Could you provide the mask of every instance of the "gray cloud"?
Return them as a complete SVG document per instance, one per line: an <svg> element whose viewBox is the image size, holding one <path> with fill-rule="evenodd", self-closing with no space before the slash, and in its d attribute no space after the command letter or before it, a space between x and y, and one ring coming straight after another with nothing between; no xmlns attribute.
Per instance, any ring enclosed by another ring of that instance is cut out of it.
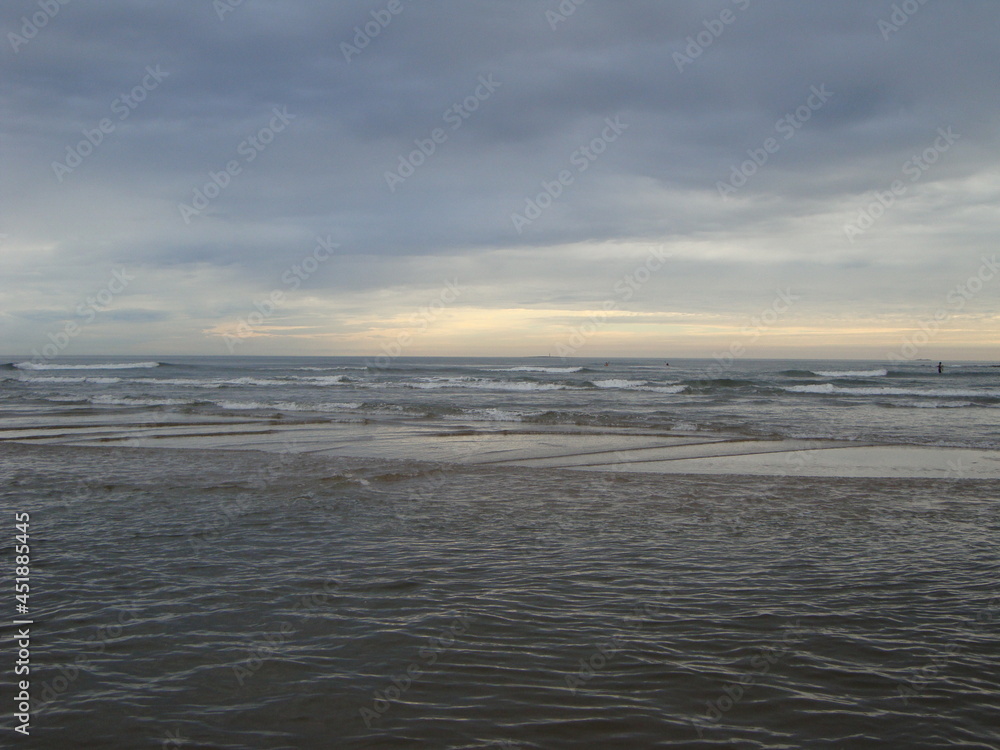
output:
<svg viewBox="0 0 1000 750"><path fill-rule="evenodd" d="M641 312L749 315L782 284L809 291L795 315L877 327L886 313L914 321L993 250L999 192L995 35L1000 9L990 0L923 4L895 31L885 31L897 2L858 0L829 4L760 0L614 3L589 0L551 29L558 2L401 2L401 11L348 62L343 50L389 3L243 2L219 18L212 4L110 1L97 4L69 3L27 42L14 42L38 3L15 1L0 10L5 41L3 188L0 332L10 347L26 351L48 333L51 318L99 290L113 268L128 266L138 277L122 298L122 312L94 322L95 341L103 325L132 325L118 348L149 346L148 323L160 338L214 351L200 333L247 309L313 250L317 234L341 244L337 255L298 286L286 316L327 316L332 326L349 314L376 321L424 300L455 274L467 285L460 304L473 308L587 309L599 304L649 244L671 247L674 260L622 306ZM844 231L897 179L907 190L853 243ZM392 191L385 178L438 128L446 138ZM565 170L573 179L520 233L513 220ZM718 187L770 140L779 147L725 200ZM911 182L912 162L949 126L961 137ZM592 160L581 154L615 116L628 127ZM185 223L177 205L195 203L196 191L215 192L213 173L225 182L209 205ZM833 93L803 121L778 123L804 106L818 87ZM481 76L499 84L460 120L452 108L481 93ZM996 315L995 291L972 301L978 315ZM279 132L267 133L276 107L292 117ZM85 143L106 118L111 128L91 150ZM52 166L86 150L69 172Z"/></svg>

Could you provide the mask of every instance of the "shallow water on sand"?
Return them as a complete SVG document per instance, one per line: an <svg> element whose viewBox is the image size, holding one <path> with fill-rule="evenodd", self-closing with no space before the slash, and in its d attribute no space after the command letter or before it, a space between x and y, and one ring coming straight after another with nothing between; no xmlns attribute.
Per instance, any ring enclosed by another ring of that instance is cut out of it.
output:
<svg viewBox="0 0 1000 750"><path fill-rule="evenodd" d="M33 513L33 747L631 748L661 747L830 748L996 748L1000 743L994 702L1000 689L999 503L996 482L611 475L230 452L81 448L0 444L1 508Z"/></svg>

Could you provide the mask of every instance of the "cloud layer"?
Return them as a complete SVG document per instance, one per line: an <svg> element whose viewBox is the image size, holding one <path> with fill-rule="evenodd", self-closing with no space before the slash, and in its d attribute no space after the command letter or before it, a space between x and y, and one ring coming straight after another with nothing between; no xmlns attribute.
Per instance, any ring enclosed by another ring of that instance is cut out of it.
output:
<svg viewBox="0 0 1000 750"><path fill-rule="evenodd" d="M410 333L406 354L545 354L569 347L580 355L710 356L742 341L751 356L884 356L938 317L921 357L997 358L1000 280L990 270L1000 218L996 34L1000 8L991 0L811 3L747 0L615 3L609 0L388 2L71 2L9 2L2 11L4 43L0 331L7 353L31 353L78 323L62 353L375 354ZM122 268L132 279L114 294L107 286ZM448 282L461 290L441 302Z"/></svg>

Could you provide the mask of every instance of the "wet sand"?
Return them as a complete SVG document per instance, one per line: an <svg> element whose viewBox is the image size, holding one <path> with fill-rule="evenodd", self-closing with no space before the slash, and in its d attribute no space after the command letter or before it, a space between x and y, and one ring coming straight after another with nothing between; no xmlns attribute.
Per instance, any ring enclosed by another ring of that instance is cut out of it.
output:
<svg viewBox="0 0 1000 750"><path fill-rule="evenodd" d="M956 479L1000 479L1000 451L920 446L862 444L855 442L827 440L767 440L702 433L681 434L618 429L531 426L502 429L494 425L367 421L354 423L260 418L198 418L150 421L121 414L117 419L94 417L68 417L55 424L10 420L0 432L0 440L32 444L266 451L336 457L398 459L443 463L628 473L825 477Z"/></svg>

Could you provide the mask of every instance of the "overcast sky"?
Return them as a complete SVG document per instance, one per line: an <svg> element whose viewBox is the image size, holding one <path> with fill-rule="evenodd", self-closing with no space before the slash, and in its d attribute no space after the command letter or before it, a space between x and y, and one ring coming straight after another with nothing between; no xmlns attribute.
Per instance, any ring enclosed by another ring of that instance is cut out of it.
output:
<svg viewBox="0 0 1000 750"><path fill-rule="evenodd" d="M992 0L689 1L545 0L323 2L303 0L11 0L3 4L2 140L0 150L0 351L135 354L403 354L712 356L735 348L740 356L910 357L1000 359L1000 270L994 267L1000 233L1000 4Z"/></svg>

